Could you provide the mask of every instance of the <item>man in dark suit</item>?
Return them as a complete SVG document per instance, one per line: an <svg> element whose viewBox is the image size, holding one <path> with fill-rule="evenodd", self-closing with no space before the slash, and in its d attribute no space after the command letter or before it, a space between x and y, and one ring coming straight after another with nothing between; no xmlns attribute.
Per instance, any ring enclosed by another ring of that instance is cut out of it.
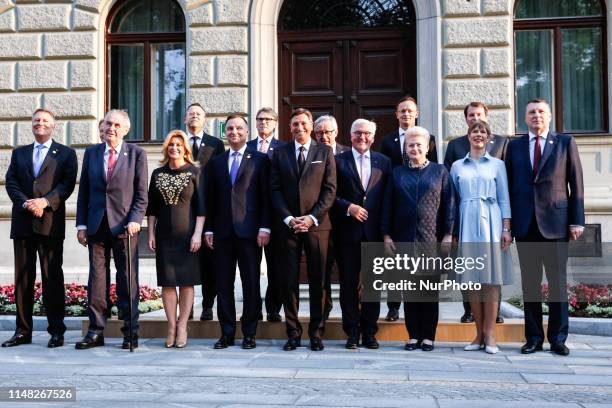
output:
<svg viewBox="0 0 612 408"><path fill-rule="evenodd" d="M283 302L282 279L282 275L285 266L279 263L280 246L279 237L279 232L285 227L281 220L277 217L273 217L270 221L271 233L269 243L264 247L267 270L267 275L268 283L265 296L266 317L268 322L281 322L281 317L280 312ZM274 134L278 121L278 115L271 107L262 107L256 114L256 128L258 133L258 137L247 142L247 147L251 150L267 154L271 161L275 150L286 143L275 138Z"/></svg>
<svg viewBox="0 0 612 408"><path fill-rule="evenodd" d="M2 343L2 347L11 347L31 343L33 325L32 318L36 269L36 255L40 257L41 274L43 287L43 300L48 322L47 330L51 336L47 344L49 348L63 346L65 328L64 321L64 278L62 269L63 257L63 245L65 234L65 202L74 190L78 165L75 150L56 142L51 138L55 125L54 114L48 110L37 109L32 116L32 130L35 139L34 143L14 149L6 176L6 190L12 202L11 227L10 236L14 243L16 324L15 334L8 340Z"/></svg>
<svg viewBox="0 0 612 408"><path fill-rule="evenodd" d="M299 266L303 247L306 253L307 269L309 286L310 321L308 330L311 350L316 351L323 350L322 338L325 325L323 310L325 294L324 283L328 241L331 227L328 212L333 204L336 188L336 174L335 163L332 151L328 147L318 144L310 138L313 126L312 115L307 109L297 109L292 112L290 119L290 127L294 140L277 149L272 159L271 178L271 197L276 216L281 218L286 226L281 233L282 245L281 264L286 265L284 280L284 307L288 339L283 350L293 350L301 344L302 327L298 319L299 301Z"/></svg>
<svg viewBox="0 0 612 408"><path fill-rule="evenodd" d="M416 121L419 115L418 107L415 99L410 96L405 96L397 102L395 114L399 125L398 130L386 134L382 139L380 152L390 158L392 165L394 168L403 164L407 164L409 160L407 154L404 150L404 136L407 129L416 125ZM395 302L387 301L388 311L385 321L396 321L399 317L399 312L400 302ZM427 155L427 160L438 163L435 136L430 134L429 149Z"/></svg>
<svg viewBox="0 0 612 408"><path fill-rule="evenodd" d="M225 148L221 140L208 134L203 131L206 119L206 114L202 106L198 103L194 103L189 105L185 114L184 122L186 127L188 138L192 146L192 150L194 158L201 166L202 185L205 186L208 179L206 166L211 158L224 152ZM200 251L201 260L202 296L202 312L199 320L205 321L213 319L213 307L216 294L215 274L213 270L212 255L210 249L203 245Z"/></svg>
<svg viewBox="0 0 612 408"><path fill-rule="evenodd" d="M329 146L332 150L335 157L351 148L336 142L338 133L338 127L336 119L330 115L323 115L316 119L314 123L314 128L315 140L320 144ZM332 309L333 305L331 282L331 277L333 270L333 266L336 258L333 241L330 236L328 251L327 263L325 273L325 283L326 295L324 309L324 319L327 320ZM333 229L333 211L330 215Z"/></svg>
<svg viewBox="0 0 612 408"><path fill-rule="evenodd" d="M452 165L455 161L466 157L470 150L470 145L467 134L450 140L447 146L444 159L444 164L450 173ZM488 108L483 102L470 102L464 109L464 116L468 127L477 121L481 121L488 122ZM508 142L508 138L498 135L491 134L491 139L487 145L487 152L492 156L501 160L505 159ZM469 323L474 322L474 317L468 300L467 302L467 291L462 291L464 312L460 319L461 323ZM499 314L498 309L497 323L503 323L503 319Z"/></svg>
<svg viewBox="0 0 612 408"><path fill-rule="evenodd" d="M267 245L270 237L268 176L269 170L269 159L265 154L247 148L248 123L241 115L230 115L226 121L226 137L231 147L228 151L211 159L208 168L210 174L207 191L207 213L205 239L206 244L213 252L217 286L217 311L222 333L221 337L214 345L214 349L223 349L234 344L236 325L236 312L234 298L234 287L236 264L239 266L244 300L241 324L243 335L242 349L251 349L256 347L255 337L259 315L261 311L260 278L261 248Z"/></svg>
<svg viewBox="0 0 612 408"><path fill-rule="evenodd" d="M375 349L379 346L375 336L378 329L377 321L380 313L380 302L360 302L359 289L361 262L361 242L382 242L380 223L385 186L391 173L391 162L386 156L370 150L376 131L376 124L361 118L352 123L351 132L352 149L336 156L337 182L337 190L334 208L333 234L340 273L340 301L342 312L343 328L348 337L346 344L346 349L354 349L358 348L360 333L362 337L362 343L366 348Z"/></svg>
<svg viewBox="0 0 612 408"><path fill-rule="evenodd" d="M521 353L528 354L541 350L544 339L541 294L542 270L546 273L549 289L549 314L547 336L552 351L560 355L569 355L569 350L565 344L568 334L569 323L566 285L567 239L577 240L584 230L584 192L582 168L575 140L572 136L549 131L551 113L549 104L543 98L528 101L525 118L529 133L509 143L505 162L507 169L511 202L513 235L516 239L521 270L525 317L525 331L526 343L521 349Z"/></svg>
<svg viewBox="0 0 612 408"><path fill-rule="evenodd" d="M134 347L138 347L138 301L139 297L138 274L138 234L147 205L147 195L148 177L146 152L137 145L123 142L130 128L129 116L124 111L112 110L106 114L103 125L106 143L90 146L85 151L78 194L76 223L78 241L89 249L90 265L88 287L89 330L85 337L75 345L77 349L86 349L104 345L103 331L106 325L108 304L106 298L107 272L105 266L109 252L107 248L111 249L117 272L117 291L120 314L125 319L122 331L124 335L123 348L128 349L131 341ZM127 270L127 234L131 235L132 273L132 281L128 283ZM133 338L129 338L129 301L132 305ZM128 285L131 285L132 298L128 299Z"/></svg>

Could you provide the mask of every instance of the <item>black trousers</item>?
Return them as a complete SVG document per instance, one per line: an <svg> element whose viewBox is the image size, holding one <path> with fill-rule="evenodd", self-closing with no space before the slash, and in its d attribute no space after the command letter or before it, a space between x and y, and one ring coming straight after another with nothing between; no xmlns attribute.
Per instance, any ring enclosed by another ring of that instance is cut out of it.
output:
<svg viewBox="0 0 612 408"><path fill-rule="evenodd" d="M325 293L325 270L327 258L328 241L330 231L317 231L295 234L287 228L283 233L282 249L280 258L286 267L283 284L284 294L284 307L286 322L287 337L302 337L302 327L298 319L299 303L299 282L300 262L303 248L306 254L307 271L309 286L310 321L308 331L310 338L323 336L325 324L323 316Z"/></svg>
<svg viewBox="0 0 612 408"><path fill-rule="evenodd" d="M111 234L106 217L104 217L98 230L92 235L88 235L89 260L90 264L88 285L89 321L89 332L98 334L102 333L106 325L107 315L107 310L110 306L107 302L107 291L108 273L105 265L109 262L108 258L112 252L116 271L116 284L119 314L124 320L124 324L121 330L127 336L129 328L129 310L127 264L127 237L118 237ZM131 291L132 295L132 333L137 336L139 324L138 320L139 316L138 305L139 295L138 272L138 236L131 237L132 271Z"/></svg>
<svg viewBox="0 0 612 408"><path fill-rule="evenodd" d="M214 304L216 293L217 295L216 282L216 276L213 264L213 255L211 250L206 245L202 245L200 251L201 261L201 278L202 284L201 288L202 292L202 308L212 308Z"/></svg>
<svg viewBox="0 0 612 408"><path fill-rule="evenodd" d="M436 290L420 290L420 282L427 282L432 283L439 282L439 275L433 275L428 276L424 275L420 276L415 275L409 279L415 281L417 290L403 292L404 303L405 325L410 339L425 340L423 339L434 340L436 333L439 316L439 292Z"/></svg>
<svg viewBox="0 0 612 408"><path fill-rule="evenodd" d="M549 312L547 339L552 344L565 342L568 336L569 324L569 314L566 289L567 281L567 271L568 245L567 238L553 240L547 239L541 235L534 216L527 235L517 240L517 246L521 271L522 286L524 303L525 325L525 336L527 341L539 343L543 342L544 338L541 288L543 271L546 275L549 287L550 301L548 302Z"/></svg>
<svg viewBox="0 0 612 408"><path fill-rule="evenodd" d="M63 334L66 330L64 323L64 302L65 292L62 266L63 260L63 245L64 239L44 236L37 234L24 239L14 239L15 278L16 332L28 335L32 334L33 324L32 318L34 299L34 290L36 274L36 258L38 253L41 269L43 293L43 304L46 312L48 323L47 331L51 334Z"/></svg>
<svg viewBox="0 0 612 408"><path fill-rule="evenodd" d="M266 258L268 284L265 295L265 305L267 313L279 313L281 309L283 302L282 273L285 267L281 262L279 258L281 251L281 240L279 239L278 232L274 230L272 231L268 245L264 247Z"/></svg>
<svg viewBox="0 0 612 408"><path fill-rule="evenodd" d="M325 292L324 315L329 314L333 308L333 304L331 284L331 279L333 268L334 263L337 259L336 251L333 240L330 235L328 246L327 259L325 273Z"/></svg>
<svg viewBox="0 0 612 408"><path fill-rule="evenodd" d="M340 277L340 303L342 311L342 322L344 331L348 336L362 334L365 336L375 335L378 330L378 319L380 312L380 302L360 302L359 290L361 266L361 258L359 255L361 251L361 242L355 243L341 243L336 245L336 258L338 262Z"/></svg>
<svg viewBox="0 0 612 408"><path fill-rule="evenodd" d="M259 314L261 310L260 277L260 267L262 252L255 238L243 239L235 236L225 239L215 239L213 252L217 287L217 312L223 336L235 337L236 327L236 313L234 293L234 288L236 265L238 265L242 283L243 299L243 310L241 320L241 328L244 336L255 336L257 327Z"/></svg>

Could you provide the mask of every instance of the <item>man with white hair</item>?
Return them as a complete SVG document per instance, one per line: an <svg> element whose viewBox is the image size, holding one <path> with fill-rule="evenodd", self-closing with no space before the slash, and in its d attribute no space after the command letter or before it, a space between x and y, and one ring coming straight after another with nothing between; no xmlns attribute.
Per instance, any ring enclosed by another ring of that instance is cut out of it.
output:
<svg viewBox="0 0 612 408"><path fill-rule="evenodd" d="M122 331L124 335L123 348L128 349L131 342L134 347L138 347L138 256L137 247L138 235L148 202L148 174L146 153L138 145L125 143L123 139L130 130L130 121L126 111L112 110L105 115L103 126L105 143L90 146L85 150L80 181L76 215L77 239L81 245L88 247L90 263L88 286L88 303L89 325L88 333L82 340L76 343L76 349L86 349L104 345L103 332L106 324L108 304L106 295L107 273L105 265L111 253L106 248L111 248L117 272L117 292L120 315L124 317L124 325ZM131 236L132 270L132 281L128 283L127 274L127 240L126 233ZM133 337L129 337L129 321L132 321ZM131 284L132 299L128 298L128 284ZM128 302L132 302L132 315L130 320Z"/></svg>
<svg viewBox="0 0 612 408"><path fill-rule="evenodd" d="M375 335L378 329L377 321L380 311L380 302L360 302L359 289L361 262L361 242L382 242L380 223L382 215L382 205L386 184L392 170L391 161L384 155L370 150L375 137L376 123L363 119L356 119L351 126L351 149L336 156L337 190L333 211L334 219L333 231L340 274L340 300L342 311L343 328L348 337L346 345L346 349L357 349L361 334L363 346L374 350L379 347Z"/></svg>
<svg viewBox="0 0 612 408"><path fill-rule="evenodd" d="M314 126L315 137L317 142L331 147L334 155L335 156L346 151L350 150L350 148L346 146L336 142L338 134L338 126L335 117L330 115L323 115L316 119Z"/></svg>

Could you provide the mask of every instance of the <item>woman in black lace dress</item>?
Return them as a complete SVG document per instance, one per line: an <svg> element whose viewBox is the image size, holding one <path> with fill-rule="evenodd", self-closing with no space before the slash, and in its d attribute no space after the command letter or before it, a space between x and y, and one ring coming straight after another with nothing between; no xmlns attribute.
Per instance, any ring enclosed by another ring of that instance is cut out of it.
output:
<svg viewBox="0 0 612 408"><path fill-rule="evenodd" d="M168 324L168 331L165 347L185 347L187 340L187 323L194 299L194 286L201 284L200 276L199 253L205 212L203 192L200 187L200 176L199 171L192 159L190 145L184 132L175 129L169 133L164 142L162 150L163 155L162 166L153 171L149 188L149 203L147 211L148 221L148 236L149 246L156 254L157 283L162 287L162 297ZM180 311L177 325L177 301ZM175 289L179 287L178 297Z"/></svg>

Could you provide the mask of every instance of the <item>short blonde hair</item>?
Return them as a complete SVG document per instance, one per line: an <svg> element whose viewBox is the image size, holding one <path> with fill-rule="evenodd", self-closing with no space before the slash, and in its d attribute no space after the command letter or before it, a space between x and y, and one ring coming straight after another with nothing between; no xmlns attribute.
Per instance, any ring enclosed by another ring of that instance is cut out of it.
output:
<svg viewBox="0 0 612 408"><path fill-rule="evenodd" d="M422 146L429 148L430 134L428 130L426 128L418 126L414 126L409 128L405 131L405 137L404 144L406 144L408 139L408 138L417 136L422 137L424 142Z"/></svg>
<svg viewBox="0 0 612 408"><path fill-rule="evenodd" d="M192 164L196 164L192 158L192 149L187 136L186 133L181 130L173 130L168 133L165 139L162 146L162 151L163 157L160 163L162 166L167 164L169 161L168 146L173 138L179 138L184 146L185 153L184 157L186 162Z"/></svg>

